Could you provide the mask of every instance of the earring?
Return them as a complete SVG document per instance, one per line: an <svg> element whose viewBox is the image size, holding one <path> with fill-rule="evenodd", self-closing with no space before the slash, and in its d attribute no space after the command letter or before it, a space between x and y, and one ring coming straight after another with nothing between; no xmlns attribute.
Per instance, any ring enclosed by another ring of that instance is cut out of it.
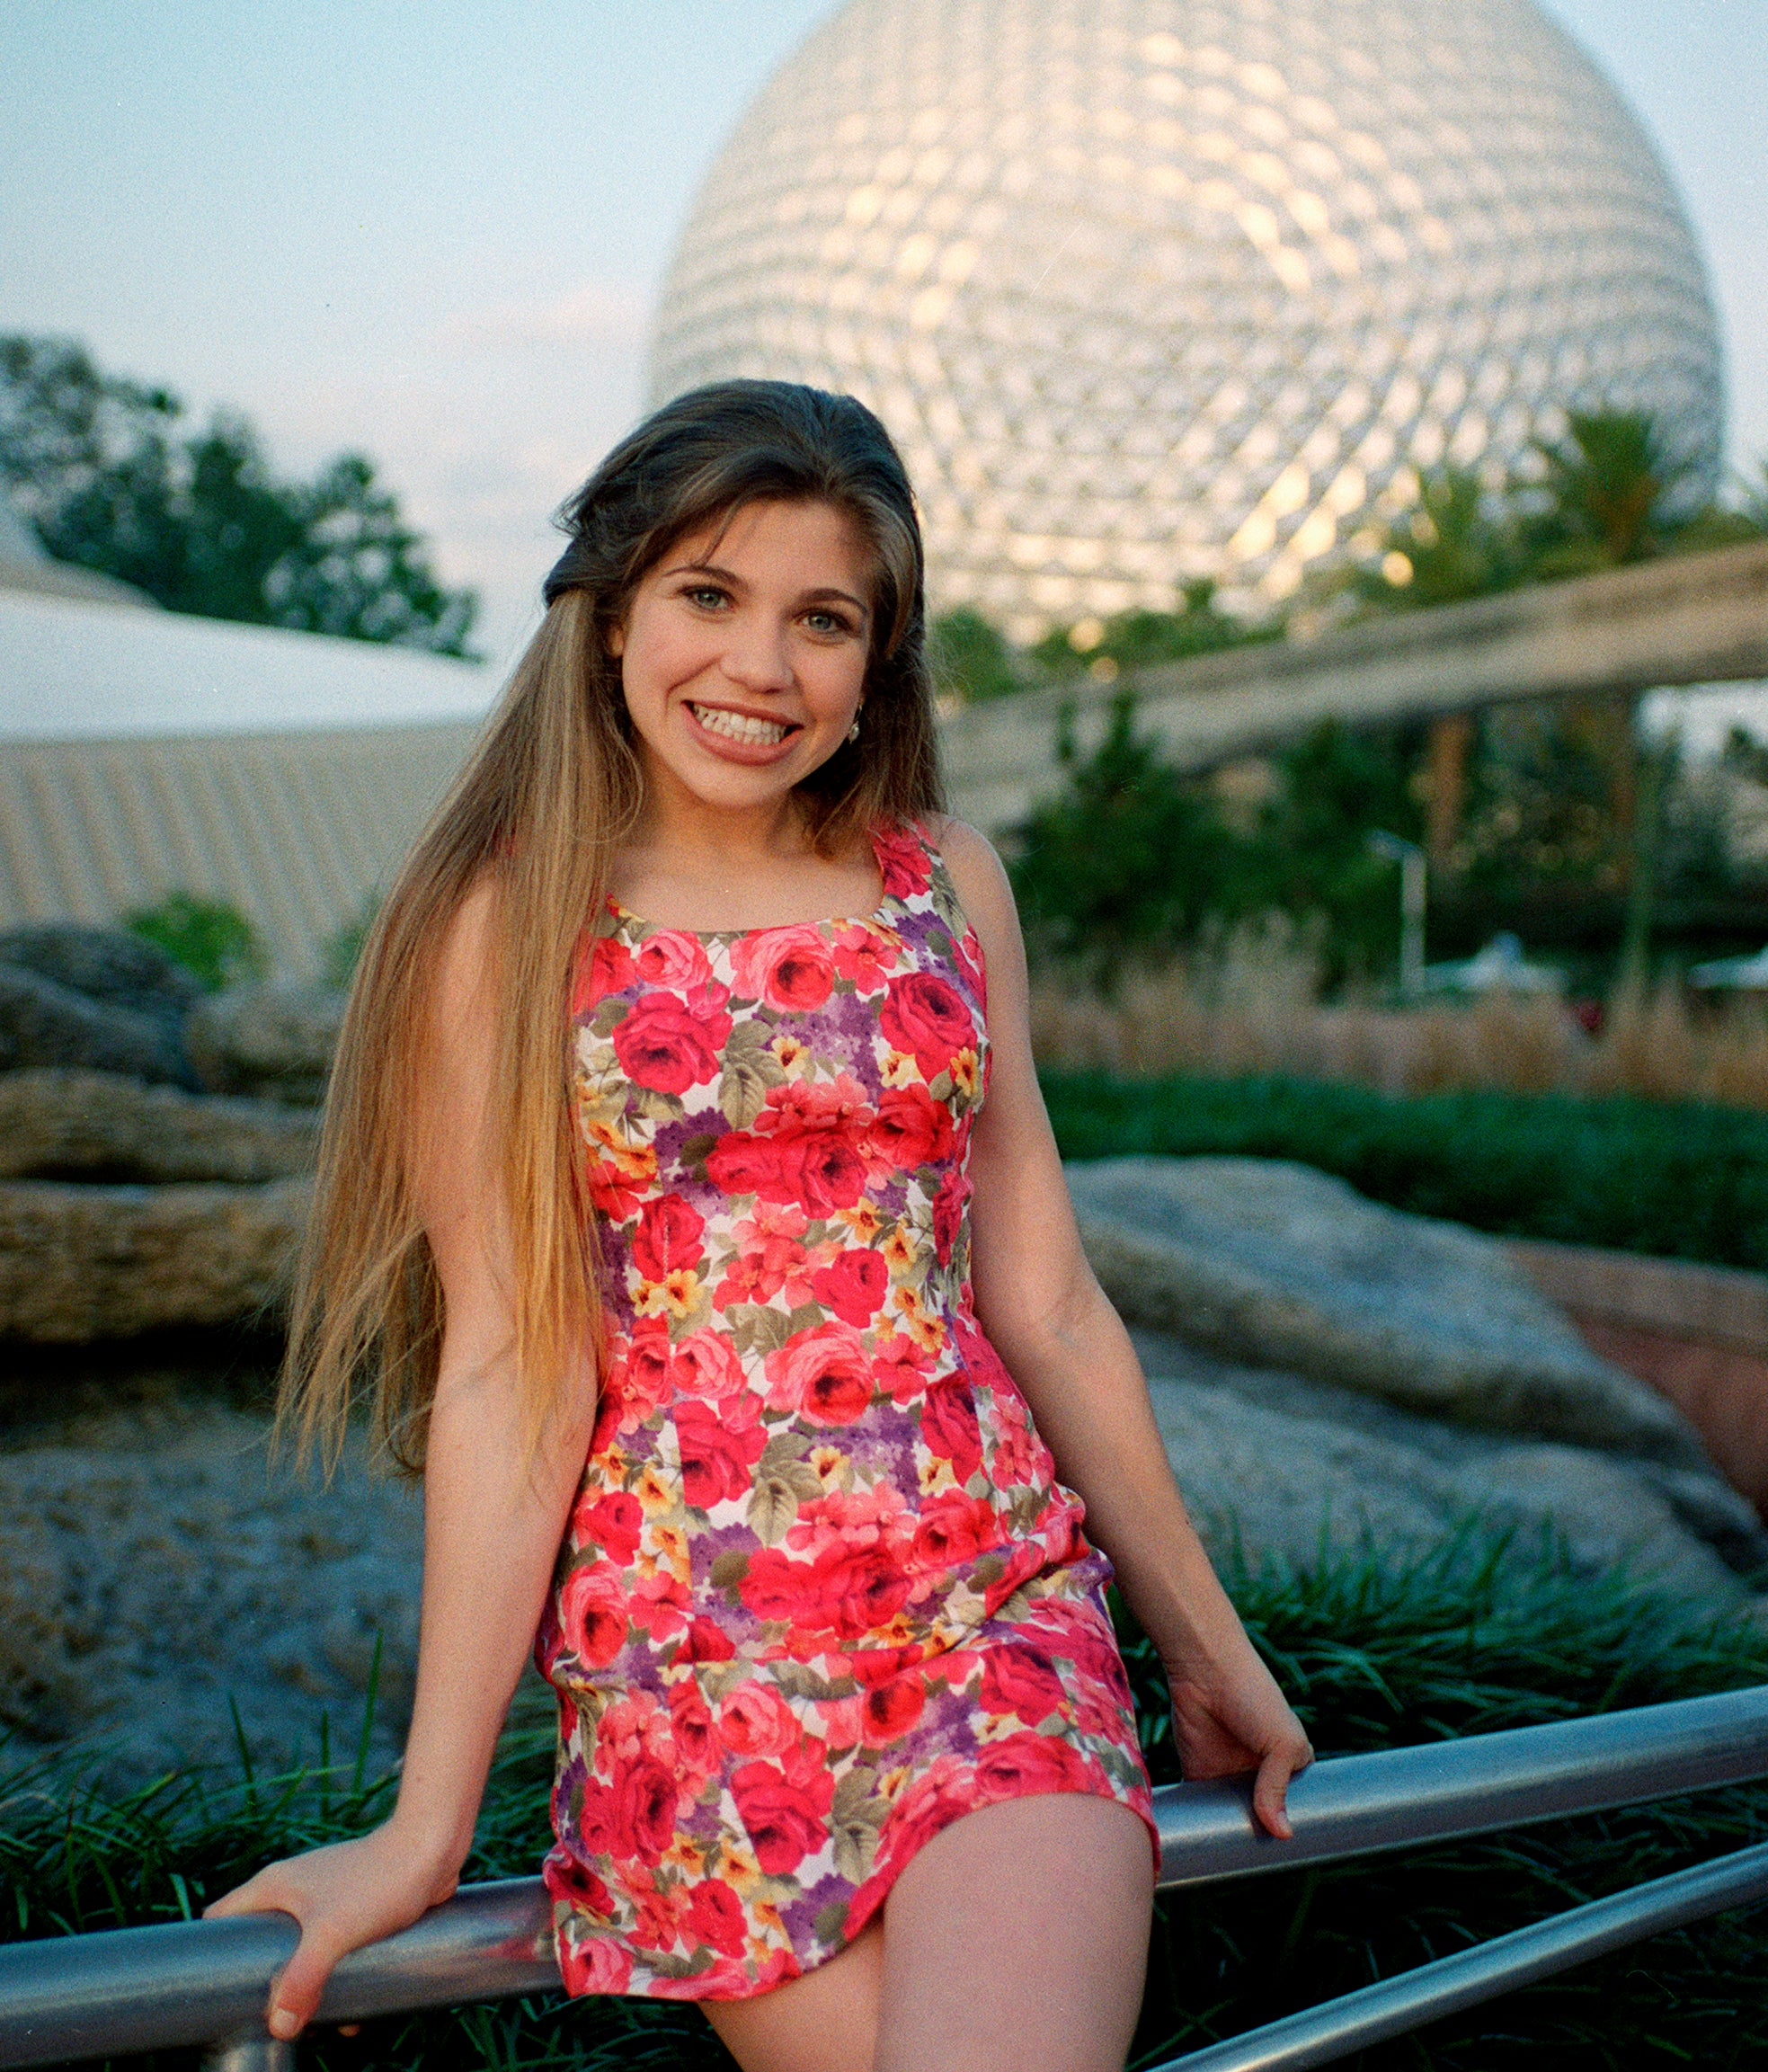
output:
<svg viewBox="0 0 1768 2072"><path fill-rule="evenodd" d="M857 743L860 735L860 718L857 715L845 737L846 741L849 743Z"/></svg>

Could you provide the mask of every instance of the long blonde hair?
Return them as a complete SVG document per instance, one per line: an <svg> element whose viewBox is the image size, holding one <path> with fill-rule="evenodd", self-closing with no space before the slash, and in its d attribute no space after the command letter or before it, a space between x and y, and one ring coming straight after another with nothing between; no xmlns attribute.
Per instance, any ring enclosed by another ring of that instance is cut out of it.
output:
<svg viewBox="0 0 1768 2072"><path fill-rule="evenodd" d="M637 582L674 542L757 501L824 501L848 514L871 548L875 598L861 734L798 787L808 840L822 855L843 855L867 829L936 811L940 802L924 627L922 547L906 473L884 428L857 400L785 383L735 381L699 389L662 407L619 444L559 514L571 540L546 584L546 612L466 767L401 870L366 944L349 1001L325 1106L315 1204L296 1280L278 1427L335 1463L353 1402L368 1398L375 1441L406 1472L421 1472L445 1327L442 1294L414 1196L426 1135L434 990L447 930L469 891L488 880L494 889L485 985L494 1013L496 1054L491 1117L514 1259L515 1352L531 1434L538 1436L600 1338L599 1258L571 1104L568 998L574 959L604 905L613 858L643 806L642 776L608 638L623 621Z"/></svg>

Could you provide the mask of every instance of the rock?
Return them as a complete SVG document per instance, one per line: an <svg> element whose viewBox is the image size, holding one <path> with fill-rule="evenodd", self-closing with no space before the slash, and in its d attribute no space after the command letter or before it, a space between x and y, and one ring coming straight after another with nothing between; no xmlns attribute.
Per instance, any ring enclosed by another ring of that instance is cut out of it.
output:
<svg viewBox="0 0 1768 2072"><path fill-rule="evenodd" d="M154 1182L222 1180L244 1183L297 1176L312 1169L317 1140L317 1115L273 1104L214 1097L196 1097L165 1085L146 1086L118 1074L67 1069L29 1069L0 1076L0 1177Z"/></svg>
<svg viewBox="0 0 1768 2072"><path fill-rule="evenodd" d="M0 1454L0 1719L40 1743L83 1736L93 1779L137 1785L181 1757L235 1768L231 1696L256 1761L276 1766L316 1756L320 1716L329 1713L333 1752L352 1753L379 1633L382 1641L372 1760L382 1765L396 1753L407 1715L415 1660L422 1506L411 1487L369 1472L354 1445L330 1485L268 1468L264 1418L213 1409L155 1434L122 1417L101 1445L32 1444Z"/></svg>
<svg viewBox="0 0 1768 2072"><path fill-rule="evenodd" d="M147 1016L174 1036L201 990L195 977L156 946L129 929L85 928L52 922L0 932L0 963L31 971L99 1004Z"/></svg>
<svg viewBox="0 0 1768 2072"><path fill-rule="evenodd" d="M1709 1555L1745 1579L1759 1578L1768 1567L1768 1536L1750 1504L1710 1471L1698 1472L1634 1456L1616 1456L1437 1421L1374 1399L1277 1370L1251 1368L1227 1361L1168 1334L1133 1328L1132 1335L1159 1408L1162 1390L1203 1391L1238 1399L1256 1412L1315 1429L1328 1428L1371 1450L1363 1462L1378 1478L1372 1492L1356 1488L1349 1463L1343 1484L1320 1483L1298 1512L1281 1470L1273 1490L1255 1457L1244 1463L1239 1490L1225 1480L1209 1490L1210 1499L1254 1517L1275 1510L1294 1537L1277 1536L1294 1553L1318 1526L1320 1513L1382 1505L1382 1489L1394 1482L1417 1494L1420 1472L1442 1522L1473 1505L1497 1531L1509 1519L1525 1525L1524 1545L1535 1544L1563 1503L1582 1534L1581 1559L1596 1567L1627 1555L1630 1529L1648 1524L1657 1543L1646 1567L1676 1570L1692 1544L1702 1558L1693 1575L1710 1575ZM1606 1491L1613 1508L1591 1510L1593 1486ZM1174 1469L1202 1480L1175 1452Z"/></svg>
<svg viewBox="0 0 1768 2072"><path fill-rule="evenodd" d="M1226 1358L1360 1391L1435 1418L1637 1455L1710 1477L1711 1467L1692 1428L1667 1401L1586 1350L1565 1318L1533 1289L1497 1241L1454 1224L1410 1216L1364 1199L1344 1182L1296 1164L1246 1159L1126 1158L1066 1168L1088 1259L1125 1321L1171 1331Z"/></svg>
<svg viewBox="0 0 1768 2072"><path fill-rule="evenodd" d="M290 1178L253 1185L204 1183L148 1187L127 1185L87 1186L25 1178L0 1182L0 1337L77 1344L170 1327L259 1324L283 1308L311 1196L310 1182Z"/></svg>
<svg viewBox="0 0 1768 2072"><path fill-rule="evenodd" d="M1634 1463L1568 1446L1536 1442L1496 1445L1453 1459L1435 1446L1353 1423L1252 1401L1243 1371L1230 1382L1202 1355L1186 1375L1151 1374L1155 1415L1186 1502L1216 1558L1233 1552L1254 1566L1271 1556L1305 1569L1318 1565L1323 1552L1351 1560L1373 1554L1384 1564L1420 1561L1458 1545L1524 1584L1549 1560L1593 1578L1623 1571L1631 1584L1719 1608L1752 1602L1746 1582L1682 1523Z"/></svg>
<svg viewBox="0 0 1768 2072"><path fill-rule="evenodd" d="M262 1095L300 1105L315 1106L322 1099L342 1018L346 996L331 989L287 983L240 987L204 998L194 1006L183 1026L183 1041L204 1083L216 1092Z"/></svg>
<svg viewBox="0 0 1768 2072"><path fill-rule="evenodd" d="M26 1068L63 1066L113 1072L149 1083L196 1088L199 1084L179 1038L161 1019L133 1009L96 1000L40 973L18 965L0 962L0 1072Z"/></svg>

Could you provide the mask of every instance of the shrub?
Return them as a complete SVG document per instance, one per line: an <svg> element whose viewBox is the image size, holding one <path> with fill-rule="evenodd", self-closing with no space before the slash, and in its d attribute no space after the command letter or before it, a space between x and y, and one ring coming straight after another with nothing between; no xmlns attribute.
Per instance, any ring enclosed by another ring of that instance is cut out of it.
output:
<svg viewBox="0 0 1768 2072"><path fill-rule="evenodd" d="M122 926L154 944L194 975L206 991L217 992L230 984L262 978L268 963L262 941L250 920L228 903L201 900L183 891L172 892L153 906L135 910L122 917Z"/></svg>
<svg viewBox="0 0 1768 2072"><path fill-rule="evenodd" d="M1041 1076L1059 1143L1066 1156L1087 1159L1134 1154L1230 1155L1293 1160L1342 1177L1367 1196L1414 1214L1449 1219L1498 1235L1548 1240L1768 1271L1768 1116L1701 1104L1461 1092L1405 1099L1341 1083L1280 1077L1124 1080L1096 1073L1046 1072Z"/></svg>

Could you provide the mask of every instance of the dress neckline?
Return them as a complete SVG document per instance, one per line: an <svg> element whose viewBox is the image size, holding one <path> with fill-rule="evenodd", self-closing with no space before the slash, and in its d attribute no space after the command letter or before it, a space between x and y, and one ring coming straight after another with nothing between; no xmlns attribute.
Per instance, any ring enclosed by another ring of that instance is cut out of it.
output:
<svg viewBox="0 0 1768 2072"><path fill-rule="evenodd" d="M831 930L847 927L877 926L897 900L889 888L889 879L879 831L875 828L869 833L875 862L878 868L882 889L880 903L866 915L842 914L808 918L742 929L696 929L660 922L641 915L624 906L610 892L606 898L606 909L619 920L646 933L660 932L685 935L702 940L737 940L758 935L804 928ZM914 831L917 840L926 847L918 829Z"/></svg>

